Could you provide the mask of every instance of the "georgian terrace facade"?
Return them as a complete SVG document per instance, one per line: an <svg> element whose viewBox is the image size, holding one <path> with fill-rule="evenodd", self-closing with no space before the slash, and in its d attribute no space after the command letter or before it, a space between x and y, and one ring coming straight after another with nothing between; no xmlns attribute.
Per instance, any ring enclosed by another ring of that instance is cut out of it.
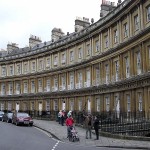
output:
<svg viewBox="0 0 150 150"><path fill-rule="evenodd" d="M0 109L3 110L32 111L43 111L48 112L57 111L61 109L70 110L77 112L84 110L92 112L112 112L117 111L117 113L126 112L144 112L146 118L150 117L150 33L150 0L126 0L119 5L110 13L106 16L82 30L65 36L54 42L45 42L37 45L33 48L29 47L29 51L19 53L20 49L16 50L16 54L8 54L4 57L0 57Z"/></svg>

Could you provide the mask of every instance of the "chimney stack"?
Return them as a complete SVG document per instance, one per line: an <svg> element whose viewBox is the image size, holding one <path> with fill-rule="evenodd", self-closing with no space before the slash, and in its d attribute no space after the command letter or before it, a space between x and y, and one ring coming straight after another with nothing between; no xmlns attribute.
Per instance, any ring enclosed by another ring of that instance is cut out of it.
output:
<svg viewBox="0 0 150 150"><path fill-rule="evenodd" d="M40 38L41 37L33 36L35 35L30 35L29 42L29 47L32 48L38 44L40 44L42 42Z"/></svg>
<svg viewBox="0 0 150 150"><path fill-rule="evenodd" d="M100 17L104 17L110 12L114 9L116 8L115 3L115 2L108 1L104 0L102 0L101 8L100 13Z"/></svg>
<svg viewBox="0 0 150 150"><path fill-rule="evenodd" d="M18 51L19 49L18 44L14 43L9 43L8 42L7 47L8 54L12 52L12 51L17 49Z"/></svg>
<svg viewBox="0 0 150 150"><path fill-rule="evenodd" d="M51 32L51 38L53 42L58 41L56 40L62 39L60 38L64 36L64 31L63 33L61 28L53 28L53 30Z"/></svg>
<svg viewBox="0 0 150 150"><path fill-rule="evenodd" d="M86 17L80 18L82 17L76 17L75 24L75 32L79 32L80 31L84 28L90 26L89 18L84 18Z"/></svg>

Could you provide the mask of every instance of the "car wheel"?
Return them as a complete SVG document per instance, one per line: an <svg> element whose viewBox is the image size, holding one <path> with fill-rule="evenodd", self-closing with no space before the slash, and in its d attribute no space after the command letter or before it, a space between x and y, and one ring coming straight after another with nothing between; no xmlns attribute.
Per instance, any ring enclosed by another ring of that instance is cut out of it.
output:
<svg viewBox="0 0 150 150"><path fill-rule="evenodd" d="M30 124L31 128L33 125L34 124Z"/></svg>

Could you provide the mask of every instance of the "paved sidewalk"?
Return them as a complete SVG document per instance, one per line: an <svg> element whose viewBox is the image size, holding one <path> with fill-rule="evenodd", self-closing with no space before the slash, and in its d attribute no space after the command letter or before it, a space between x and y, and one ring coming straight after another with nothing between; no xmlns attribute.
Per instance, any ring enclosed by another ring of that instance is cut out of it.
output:
<svg viewBox="0 0 150 150"><path fill-rule="evenodd" d="M80 140L79 142L75 142L75 144L89 146L106 147L122 148L135 149L148 149L150 150L150 141L142 141L128 140L116 139L105 137L100 136L99 139L100 140L94 140L96 136L94 135L96 134L92 134L92 139L85 139L85 129L81 127L77 127L77 126L75 127L78 133ZM50 133L56 138L64 142L69 142L67 138L67 128L64 124L64 126L62 126L55 121L37 120L34 119L34 126L35 126L44 130Z"/></svg>

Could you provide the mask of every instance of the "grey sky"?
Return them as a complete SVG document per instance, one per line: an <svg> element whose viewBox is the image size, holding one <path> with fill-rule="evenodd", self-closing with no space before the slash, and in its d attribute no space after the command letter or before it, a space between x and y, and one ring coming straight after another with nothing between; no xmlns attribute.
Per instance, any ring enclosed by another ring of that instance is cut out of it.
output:
<svg viewBox="0 0 150 150"><path fill-rule="evenodd" d="M74 32L74 21L76 18L76 16L81 17L85 17L90 18L88 19L94 18L95 22L99 20L101 0L0 0L0 49L6 49L8 42L16 43L20 46L18 47L23 47L28 45L28 40L30 36L30 34L41 37L42 42L51 40L51 31L54 27L61 28L64 33L71 32L69 33ZM117 0L111 0L112 2L116 2L117 4Z"/></svg>

